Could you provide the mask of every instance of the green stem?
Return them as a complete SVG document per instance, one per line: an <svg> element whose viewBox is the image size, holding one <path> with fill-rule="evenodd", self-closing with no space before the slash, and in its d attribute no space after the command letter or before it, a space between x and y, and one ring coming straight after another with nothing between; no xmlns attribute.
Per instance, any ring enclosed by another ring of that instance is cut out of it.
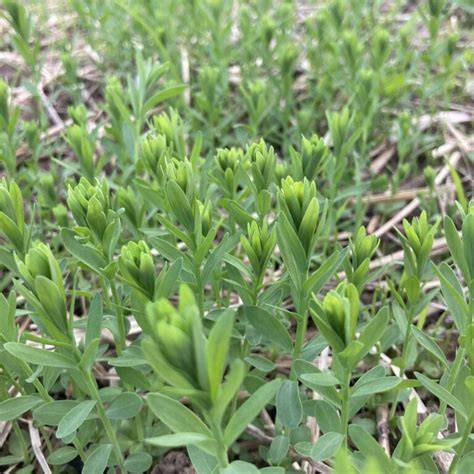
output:
<svg viewBox="0 0 474 474"><path fill-rule="evenodd" d="M111 309L112 309L112 306L110 298L108 291L108 287L105 278L101 276L99 280L100 280L100 284L102 288L102 292L106 306Z"/></svg>
<svg viewBox="0 0 474 474"><path fill-rule="evenodd" d="M107 436L113 447L121 472L125 473L123 456L114 428L110 422L98 390L96 382L91 373L81 368L81 372L85 379L91 393L91 397L96 401L96 406L99 417L106 432Z"/></svg>
<svg viewBox="0 0 474 474"><path fill-rule="evenodd" d="M297 312L301 319L297 320L297 326L294 349L293 348L292 360L294 361L300 358L301 353L304 342L307 329L309 312L308 314L308 307L309 303L306 294L301 290L299 298ZM296 380L297 376L292 366L292 368L290 376L291 380ZM305 279L302 281L306 281L306 277Z"/></svg>
<svg viewBox="0 0 474 474"><path fill-rule="evenodd" d="M220 424L214 419L211 414L208 418L211 426L210 426L216 442L217 444L217 450L216 455L218 462L220 468L225 468L229 466L228 454L224 439L223 433Z"/></svg>
<svg viewBox="0 0 474 474"><path fill-rule="evenodd" d="M464 428L460 444L459 444L454 457L452 461L449 469L448 474L453 474L456 472L457 466L462 456L468 442L471 432L474 421L474 410L472 410Z"/></svg>
<svg viewBox="0 0 474 474"><path fill-rule="evenodd" d="M115 307L117 318L119 333L119 340L116 346L117 354L120 355L122 351L126 346L126 330L125 319L117 289L114 281L110 281L110 288L111 286L113 304ZM140 417L138 415L134 420L136 430L138 439L142 443L144 439L144 432ZM125 386L128 390L132 390L132 388L125 383Z"/></svg>
<svg viewBox="0 0 474 474"><path fill-rule="evenodd" d="M117 354L120 355L122 351L126 346L126 333L125 320L122 309L115 282L111 280L110 285L112 293L112 297L117 320L119 335L119 339L116 345Z"/></svg>
<svg viewBox="0 0 474 474"><path fill-rule="evenodd" d="M464 348L460 347L457 352L449 374L448 380L445 387L448 392L452 392L453 389L458 377L459 371L461 367L465 352ZM447 403L445 401L441 401L438 413L444 415L447 407Z"/></svg>
<svg viewBox="0 0 474 474"><path fill-rule="evenodd" d="M413 318L410 314L407 322L407 326L404 340L403 345L400 366L400 378L404 378L407 363L408 349L410 340L411 332L411 325ZM393 418L395 415L397 405L399 400L399 393L398 391L395 400L391 407L390 418Z"/></svg>
<svg viewBox="0 0 474 474"><path fill-rule="evenodd" d="M197 291L196 292L197 302L199 310L201 317L205 316L204 315L204 288L200 266L196 265L195 266L194 271L195 275Z"/></svg>
<svg viewBox="0 0 474 474"><path fill-rule="evenodd" d="M341 389L341 433L346 437L344 442L347 447L347 436L349 420L349 408L350 390L351 371L347 370L345 374L345 380L343 385Z"/></svg>

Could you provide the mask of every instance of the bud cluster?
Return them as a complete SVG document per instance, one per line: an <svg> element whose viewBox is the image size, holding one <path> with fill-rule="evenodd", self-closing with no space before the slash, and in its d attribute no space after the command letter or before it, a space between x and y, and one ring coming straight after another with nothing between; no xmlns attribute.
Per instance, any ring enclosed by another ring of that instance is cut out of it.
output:
<svg viewBox="0 0 474 474"><path fill-rule="evenodd" d="M4 177L0 184L0 230L12 244L17 252L22 256L26 250L27 240L24 218L23 200L20 189L16 183L12 181L9 185Z"/></svg>
<svg viewBox="0 0 474 474"><path fill-rule="evenodd" d="M254 143L249 146L247 150L246 156L249 162L249 170L258 195L263 190L268 190L275 181L275 171L277 162L276 155L272 146L268 147L262 138L258 143Z"/></svg>
<svg viewBox="0 0 474 474"><path fill-rule="evenodd" d="M324 167L329 156L329 149L322 138L314 134L310 139L302 137L300 150L298 151L293 148L290 148L290 153L292 161L293 171L293 176L298 179L306 178L311 181L316 179L316 178Z"/></svg>
<svg viewBox="0 0 474 474"><path fill-rule="evenodd" d="M242 149L233 147L229 148L218 149L215 158L217 165L214 173L214 177L217 182L225 191L229 197L233 197L239 184L238 173L239 165L244 164L244 153Z"/></svg>
<svg viewBox="0 0 474 474"><path fill-rule="evenodd" d="M399 232L400 239L404 250L404 254L405 268L408 276L415 275L419 281L422 279L431 249L433 244L434 236L438 227L438 222L433 225L429 223L426 213L423 211L419 218L414 218L410 224L405 218L403 224L405 235Z"/></svg>
<svg viewBox="0 0 474 474"><path fill-rule="evenodd" d="M16 264L20 275L27 287L16 281L16 286L28 302L33 306L40 317L38 324L45 329L50 336L65 341L65 336L69 335L69 325L67 316L65 292L62 273L58 263L49 246L39 241L33 244L23 260L15 255Z"/></svg>
<svg viewBox="0 0 474 474"><path fill-rule="evenodd" d="M344 263L344 268L347 278L347 280L355 285L359 292L361 292L368 278L370 261L376 250L379 245L380 241L375 235L367 235L365 227L360 227L354 237L350 241L351 254Z"/></svg>
<svg viewBox="0 0 474 474"><path fill-rule="evenodd" d="M131 287L140 292L150 300L153 300L155 292L155 283L156 279L155 266L149 247L144 241L134 242L132 241L122 247L118 262L120 272L123 277Z"/></svg>
<svg viewBox="0 0 474 474"><path fill-rule="evenodd" d="M197 390L205 394L206 400L216 400L219 394L220 386L227 363L227 359L233 322L233 312L223 312L213 327L207 338L192 291L185 285L181 285L179 295L179 308L174 307L167 299L161 299L146 306L147 315L152 332L152 338L144 339L143 346L145 355L160 378L170 385L179 390ZM215 351L219 351L219 362L214 358L218 355Z"/></svg>
<svg viewBox="0 0 474 474"><path fill-rule="evenodd" d="M249 259L253 271L257 281L255 283L259 285L264 274L269 260L271 256L276 243L276 232L275 228L270 231L266 222L260 225L255 221L252 221L247 228L248 237L244 235L241 235L241 243Z"/></svg>
<svg viewBox="0 0 474 474"><path fill-rule="evenodd" d="M111 209L109 196L109 192L106 181L98 181L93 186L86 178L82 178L76 186L69 186L67 198L67 203L77 223L92 239L97 246L101 247L105 256L110 258L116 242L117 234L117 230L120 226L120 221L116 212Z"/></svg>
<svg viewBox="0 0 474 474"><path fill-rule="evenodd" d="M280 206L280 214L285 217L298 237L306 254L307 258L310 258L315 243L316 233L319 217L319 211L320 207L316 195L316 186L315 182L309 182L305 177L303 181L295 181L289 175L286 179L282 180L282 186L278 194L278 198Z"/></svg>

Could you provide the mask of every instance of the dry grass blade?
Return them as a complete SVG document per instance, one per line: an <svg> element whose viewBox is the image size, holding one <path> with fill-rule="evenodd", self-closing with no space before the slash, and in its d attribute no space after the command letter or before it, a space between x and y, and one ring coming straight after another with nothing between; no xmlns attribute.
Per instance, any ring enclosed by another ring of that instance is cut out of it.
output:
<svg viewBox="0 0 474 474"><path fill-rule="evenodd" d="M38 431L33 425L33 421L28 421L28 426L31 444L34 454L44 474L51 474L52 472L47 462L42 449L42 445L40 436Z"/></svg>

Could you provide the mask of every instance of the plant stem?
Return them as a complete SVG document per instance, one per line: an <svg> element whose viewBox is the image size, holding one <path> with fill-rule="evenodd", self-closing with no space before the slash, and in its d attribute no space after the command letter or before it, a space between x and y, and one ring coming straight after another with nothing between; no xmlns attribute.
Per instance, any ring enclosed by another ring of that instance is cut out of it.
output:
<svg viewBox="0 0 474 474"><path fill-rule="evenodd" d="M403 343L402 353L401 357L400 368L400 376L403 380L407 363L408 349L410 340L411 332L411 324L414 317L409 313L407 320L407 326ZM393 418L395 416L396 408L399 398L399 393L398 391L395 400L391 407L390 414L390 418Z"/></svg>
<svg viewBox="0 0 474 474"><path fill-rule="evenodd" d="M464 356L465 350L461 346L457 351L455 359L451 367L450 373L445 387L448 392L452 392L458 376ZM438 413L444 415L447 407L447 403L445 401L441 401Z"/></svg>
<svg viewBox="0 0 474 474"><path fill-rule="evenodd" d="M471 432L474 421L474 410L472 410L464 428L460 444L458 445L458 449L456 450L456 454L452 461L449 469L448 474L453 474L456 472L457 466L462 456L468 442L469 436Z"/></svg>
<svg viewBox="0 0 474 474"><path fill-rule="evenodd" d="M201 317L205 316L204 315L204 286L203 284L201 270L199 265L195 265L194 271L196 280L196 286L197 290L196 292L197 302L199 310Z"/></svg>
<svg viewBox="0 0 474 474"><path fill-rule="evenodd" d="M295 345L293 350L292 359L294 361L299 359L304 342L305 337L307 329L308 319L308 306L309 304L307 296L304 291L301 291L299 298L297 312L301 319L297 320L297 327L295 341ZM296 380L297 376L292 367L290 376L291 380ZM306 281L306 277L305 279L302 281Z"/></svg>
<svg viewBox="0 0 474 474"><path fill-rule="evenodd" d="M345 379L341 389L341 433L346 437L344 442L347 448L347 437L349 418L349 409L350 389L351 371L347 370L345 374Z"/></svg>
<svg viewBox="0 0 474 474"><path fill-rule="evenodd" d="M114 429L106 413L106 411L100 396L96 382L91 373L83 369L80 370L86 381L90 390L92 398L96 401L96 406L99 417L106 432L107 436L113 447L121 472L125 473L126 472L123 466L124 460L122 452Z"/></svg>
<svg viewBox="0 0 474 474"><path fill-rule="evenodd" d="M216 455L218 462L220 468L225 468L229 466L229 462L228 457L227 448L225 444L222 429L219 423L215 419L211 414L208 418L211 426L211 429L217 444L217 450Z"/></svg>
<svg viewBox="0 0 474 474"><path fill-rule="evenodd" d="M122 351L126 346L126 333L125 320L121 306L116 286L114 281L110 280L110 285L112 293L113 302L117 320L119 335L119 339L116 345L117 354L120 355Z"/></svg>

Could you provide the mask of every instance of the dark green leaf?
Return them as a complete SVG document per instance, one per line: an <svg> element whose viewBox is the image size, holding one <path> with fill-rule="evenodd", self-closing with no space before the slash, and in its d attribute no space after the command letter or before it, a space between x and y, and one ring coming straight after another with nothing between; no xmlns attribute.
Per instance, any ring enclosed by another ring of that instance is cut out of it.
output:
<svg viewBox="0 0 474 474"><path fill-rule="evenodd" d="M298 383L296 381L284 380L281 384L276 396L276 407L278 416L282 424L290 428L297 428L301 422L303 417L303 409L299 391Z"/></svg>
<svg viewBox="0 0 474 474"><path fill-rule="evenodd" d="M112 451L112 444L103 444L96 447L88 457L83 467L82 474L101 474L105 471L110 455Z"/></svg>
<svg viewBox="0 0 474 474"><path fill-rule="evenodd" d="M140 411L142 407L143 403L142 399L134 392L126 392L121 394L116 398L112 402L107 411L107 416L111 419L126 419L135 417Z"/></svg>
<svg viewBox="0 0 474 474"><path fill-rule="evenodd" d="M241 307L240 310L254 328L263 336L276 344L287 352L292 352L292 340L283 324L279 321L277 317L261 307L247 305Z"/></svg>

